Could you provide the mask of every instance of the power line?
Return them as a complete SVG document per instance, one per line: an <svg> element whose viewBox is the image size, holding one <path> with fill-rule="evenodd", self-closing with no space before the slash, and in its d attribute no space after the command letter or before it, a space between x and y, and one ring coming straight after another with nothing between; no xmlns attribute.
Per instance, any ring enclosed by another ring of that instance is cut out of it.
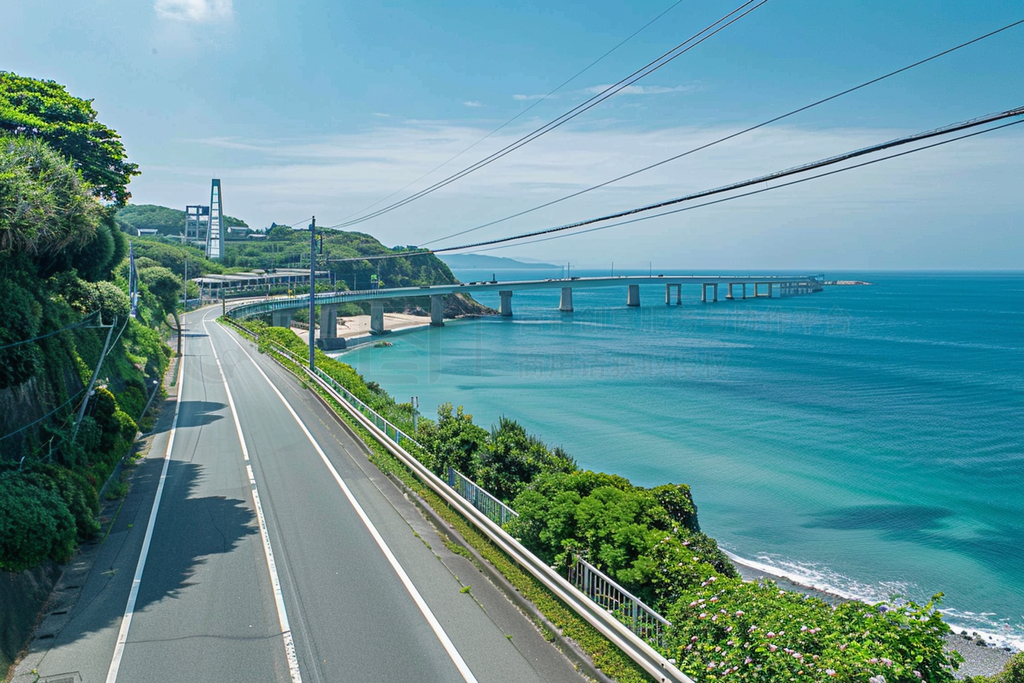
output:
<svg viewBox="0 0 1024 683"><path fill-rule="evenodd" d="M503 148L466 168L408 197L362 217L340 223L329 227L333 229L351 226L379 216L394 210L454 182L510 153L569 121L682 55L726 28L768 2L768 0L750 0L661 56L562 115Z"/></svg>
<svg viewBox="0 0 1024 683"><path fill-rule="evenodd" d="M0 437L0 441L15 435L46 419L69 404L83 392L85 391L85 387L77 392L62 404L45 415L30 423L25 425L18 429Z"/></svg>
<svg viewBox="0 0 1024 683"><path fill-rule="evenodd" d="M796 109L676 155L593 186L514 214L426 242L422 246L433 244L501 223L565 201L604 187L663 165L766 126L879 82L956 51L1024 23L1023 19L906 66Z"/></svg>
<svg viewBox="0 0 1024 683"><path fill-rule="evenodd" d="M842 168L772 186L711 201L663 212L655 215L643 216L625 221L591 228L570 233L560 234L515 244L506 244L479 250L473 253L490 251L566 238L662 217L775 190L820 178L867 166L884 161L918 152L1023 123L1021 120L978 131L928 145Z"/></svg>
<svg viewBox="0 0 1024 683"><path fill-rule="evenodd" d="M468 249L514 241L573 229L649 211L704 197L731 191L805 172L883 150L958 131L1011 117L1024 115L1024 106L949 125L939 128L903 137L827 158L720 187L599 217L532 232L453 247L448 247L432 250L437 253Z"/></svg>
<svg viewBox="0 0 1024 683"><path fill-rule="evenodd" d="M408 257L421 255L432 254L431 250L418 250L418 251L394 253L389 254L365 256L331 259L327 259L330 263L341 262L364 261Z"/></svg>
<svg viewBox="0 0 1024 683"><path fill-rule="evenodd" d="M596 65L664 16L684 1L677 0L673 4L631 34L595 60L546 94L538 98L534 102L511 118L467 147L421 176L383 198L344 217L344 221L384 202L419 182L450 163L511 124Z"/></svg>
<svg viewBox="0 0 1024 683"><path fill-rule="evenodd" d="M99 311L95 311L79 322L51 332L28 339L23 340L0 346L0 350L6 349L39 340L73 329L85 326L93 322L93 320L99 313Z"/></svg>

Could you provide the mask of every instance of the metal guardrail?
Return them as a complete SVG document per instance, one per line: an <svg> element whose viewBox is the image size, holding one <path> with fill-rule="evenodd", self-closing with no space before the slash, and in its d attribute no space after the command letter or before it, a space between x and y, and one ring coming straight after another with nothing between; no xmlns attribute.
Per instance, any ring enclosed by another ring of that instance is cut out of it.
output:
<svg viewBox="0 0 1024 683"><path fill-rule="evenodd" d="M373 435L375 439L436 494L448 503L517 564L660 683L695 683L622 621L615 613L594 600L538 558L504 530L501 526L458 493L403 448L396 437L391 436L386 429L388 425L404 438L414 442L363 402L320 371L310 371L305 361L275 342L271 342L272 352L288 358L312 380L327 392ZM230 325L251 336L259 337L231 319ZM365 414L364 409L374 416Z"/></svg>
<svg viewBox="0 0 1024 683"><path fill-rule="evenodd" d="M641 638L650 643L663 644L664 629L672 624L638 598L627 591L595 567L578 556L576 564L569 569L568 581L596 603L603 607L615 616Z"/></svg>
<svg viewBox="0 0 1024 683"><path fill-rule="evenodd" d="M519 516L516 512L471 480L453 468L448 466L448 484L477 509L484 513L491 520L502 526L512 519Z"/></svg>

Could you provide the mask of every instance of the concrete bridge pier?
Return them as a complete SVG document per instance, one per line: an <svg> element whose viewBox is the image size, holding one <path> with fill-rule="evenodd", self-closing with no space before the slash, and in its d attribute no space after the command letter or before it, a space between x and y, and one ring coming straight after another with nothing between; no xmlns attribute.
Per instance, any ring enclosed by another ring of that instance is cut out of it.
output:
<svg viewBox="0 0 1024 683"><path fill-rule="evenodd" d="M666 284L666 305L671 305L672 303L671 298L672 288L675 288L676 296L675 305L681 305L681 284Z"/></svg>
<svg viewBox="0 0 1024 683"><path fill-rule="evenodd" d="M511 302L513 293L512 290L499 290L500 300L499 315L506 317L510 317L513 315Z"/></svg>
<svg viewBox="0 0 1024 683"><path fill-rule="evenodd" d="M371 304L370 334L375 335L381 335L386 333L384 326L384 304L382 300L373 300Z"/></svg>
<svg viewBox="0 0 1024 683"><path fill-rule="evenodd" d="M630 307L640 307L639 285L635 284L628 284L627 304L626 305Z"/></svg>
<svg viewBox="0 0 1024 683"><path fill-rule="evenodd" d="M337 337L337 317L338 305L321 305L319 318L320 324L320 339L332 339Z"/></svg>
<svg viewBox="0 0 1024 683"><path fill-rule="evenodd" d="M701 298L701 302L708 303L707 292L709 287L712 288L713 302L718 302L718 285L715 283L703 283L702 285Z"/></svg>
<svg viewBox="0 0 1024 683"><path fill-rule="evenodd" d="M444 308L443 301L443 295L431 295L430 299L431 303L431 326L439 327L444 326L443 317Z"/></svg>
<svg viewBox="0 0 1024 683"><path fill-rule="evenodd" d="M559 310L562 312L573 312L573 294L572 287L562 287L561 292Z"/></svg>
<svg viewBox="0 0 1024 683"><path fill-rule="evenodd" d="M754 282L754 297L757 298L762 297L773 298L773 283L769 282L765 283L760 283ZM762 293L760 289L760 285L767 285L767 293Z"/></svg>
<svg viewBox="0 0 1024 683"><path fill-rule="evenodd" d="M272 311L272 326L277 327L288 327L292 316L293 311L289 309L284 309L282 310L276 310Z"/></svg>
<svg viewBox="0 0 1024 683"><path fill-rule="evenodd" d="M320 335L316 345L323 350L336 350L346 348L346 339L337 337L337 319L338 305L321 305L319 318L320 322Z"/></svg>

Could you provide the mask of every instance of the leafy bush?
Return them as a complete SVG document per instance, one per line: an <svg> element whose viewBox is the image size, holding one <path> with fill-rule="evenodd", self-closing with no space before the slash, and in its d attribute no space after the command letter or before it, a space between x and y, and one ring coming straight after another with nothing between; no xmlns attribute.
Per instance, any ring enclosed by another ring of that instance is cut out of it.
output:
<svg viewBox="0 0 1024 683"><path fill-rule="evenodd" d="M7 279L0 279L0 300L3 304L0 308L0 346L4 346L32 338L38 334L39 326L38 317L32 313L32 295L15 283ZM31 342L0 349L0 389L20 385L35 373L38 365L38 346Z"/></svg>
<svg viewBox="0 0 1024 683"><path fill-rule="evenodd" d="M0 569L8 571L21 571L49 559L61 562L66 561L75 550L76 523L65 502L57 493L49 488L36 485L28 474L15 471L0 472Z"/></svg>
<svg viewBox="0 0 1024 683"><path fill-rule="evenodd" d="M959 655L944 653L942 636L950 631L935 608L941 599L940 593L925 607L911 602L873 606L858 602L846 602L834 607L816 598L780 590L773 582L749 583L710 575L674 605L668 616L673 624L665 647L684 671L705 681L724 679L747 681L804 680L858 682L880 675L887 681L953 681L951 666L961 662Z"/></svg>

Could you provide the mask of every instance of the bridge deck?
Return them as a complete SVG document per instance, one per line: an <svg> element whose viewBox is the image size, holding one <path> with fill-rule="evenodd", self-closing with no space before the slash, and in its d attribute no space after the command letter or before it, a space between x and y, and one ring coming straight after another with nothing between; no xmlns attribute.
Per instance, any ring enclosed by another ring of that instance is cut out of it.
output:
<svg viewBox="0 0 1024 683"><path fill-rule="evenodd" d="M768 284L818 284L820 276L814 275L653 275L647 276L574 277L539 280L488 281L427 286L361 290L316 294L316 304L325 305L410 297L512 290L519 291L539 289L586 288L651 284ZM241 305L231 311L232 317L247 317L276 311L308 307L310 298L306 295L294 298L278 299Z"/></svg>

